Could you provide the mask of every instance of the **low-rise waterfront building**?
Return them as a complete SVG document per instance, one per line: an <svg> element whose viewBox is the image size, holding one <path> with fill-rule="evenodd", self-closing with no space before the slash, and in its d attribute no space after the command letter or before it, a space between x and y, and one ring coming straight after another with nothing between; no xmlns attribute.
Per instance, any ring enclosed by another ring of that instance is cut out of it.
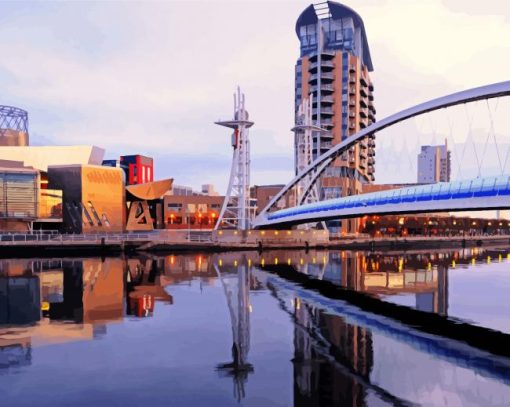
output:
<svg viewBox="0 0 510 407"><path fill-rule="evenodd" d="M104 149L90 145L79 145L77 146L0 146L0 160L20 161L25 166L32 167L43 172L47 172L49 166L60 165L71 165L75 164L86 165L101 165L105 151Z"/></svg>
<svg viewBox="0 0 510 407"><path fill-rule="evenodd" d="M264 209L274 197L276 195L277 195L284 186L283 184L275 184L271 185L255 185L250 188L250 197L256 201L256 214L258 215L262 209ZM285 198L279 201L275 206L279 209L283 209L289 207L295 206L295 200L287 194Z"/></svg>
<svg viewBox="0 0 510 407"><path fill-rule="evenodd" d="M164 220L166 229L210 229L214 228L219 216L224 199L224 196L190 195L164 195Z"/></svg>
<svg viewBox="0 0 510 407"><path fill-rule="evenodd" d="M63 190L63 214L64 228L65 232L79 233L102 232L124 232L126 218L125 191L121 169L102 166L76 164L78 165L66 165L50 166L48 170L49 188Z"/></svg>

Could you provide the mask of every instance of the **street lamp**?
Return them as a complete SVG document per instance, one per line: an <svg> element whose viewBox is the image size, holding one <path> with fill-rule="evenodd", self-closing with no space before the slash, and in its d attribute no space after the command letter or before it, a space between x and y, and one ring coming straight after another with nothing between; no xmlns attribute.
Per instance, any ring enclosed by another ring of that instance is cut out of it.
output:
<svg viewBox="0 0 510 407"><path fill-rule="evenodd" d="M191 212L189 206L187 206L186 209L185 214L186 212L186 216L188 227L188 241L190 241L190 232L191 234L190 227L190 214Z"/></svg>

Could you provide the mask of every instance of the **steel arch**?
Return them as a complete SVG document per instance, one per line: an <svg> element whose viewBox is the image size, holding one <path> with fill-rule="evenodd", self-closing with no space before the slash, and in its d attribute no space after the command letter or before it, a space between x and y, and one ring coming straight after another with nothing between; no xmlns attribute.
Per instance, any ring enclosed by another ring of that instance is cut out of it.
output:
<svg viewBox="0 0 510 407"><path fill-rule="evenodd" d="M314 171L326 161L337 157L361 139L376 132L411 118L433 111L465 103L494 98L510 95L510 81L505 81L474 88L473 88L437 98L414 106L403 110L387 117L365 128L338 144L334 146L327 152L320 156L299 174L295 177L277 194L273 198L254 220L253 225L254 228L264 226L269 209L271 208L305 176Z"/></svg>

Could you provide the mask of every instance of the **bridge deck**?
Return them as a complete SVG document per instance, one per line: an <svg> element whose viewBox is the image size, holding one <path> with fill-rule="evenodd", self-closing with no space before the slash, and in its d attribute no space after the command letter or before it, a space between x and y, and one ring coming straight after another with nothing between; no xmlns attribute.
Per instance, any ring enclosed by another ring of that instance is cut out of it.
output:
<svg viewBox="0 0 510 407"><path fill-rule="evenodd" d="M337 218L344 218L362 216L366 214L377 214L447 211L452 211L476 209L502 209L510 207L510 176L505 176L479 178L471 180L428 184L364 194L322 201L315 203L284 209L268 214L266 218L255 219L255 227L259 227L289 223L295 224Z"/></svg>

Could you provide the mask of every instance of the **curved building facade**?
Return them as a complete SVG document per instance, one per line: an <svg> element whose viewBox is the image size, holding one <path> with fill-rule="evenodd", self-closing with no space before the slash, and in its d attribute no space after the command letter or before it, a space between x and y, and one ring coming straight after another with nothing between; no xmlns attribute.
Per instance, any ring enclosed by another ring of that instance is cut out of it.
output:
<svg viewBox="0 0 510 407"><path fill-rule="evenodd" d="M312 118L317 126L322 127L327 132L313 135L313 155L314 159L353 134L375 122L375 112L373 92L374 88L369 75L373 68L367 37L362 19L355 11L337 2L327 1L322 3L308 6L300 15L296 24L296 33L300 42L300 54L295 67L295 112L303 100L313 96ZM319 199L330 199L362 193L362 185L375 181L375 140L373 136L367 136L348 151L326 170L320 180ZM356 219L346 221L334 221L328 225L332 232L356 233L358 227ZM297 158L297 144L295 150Z"/></svg>
<svg viewBox="0 0 510 407"><path fill-rule="evenodd" d="M28 121L28 113L24 110L10 106L0 106L0 146L29 146Z"/></svg>

